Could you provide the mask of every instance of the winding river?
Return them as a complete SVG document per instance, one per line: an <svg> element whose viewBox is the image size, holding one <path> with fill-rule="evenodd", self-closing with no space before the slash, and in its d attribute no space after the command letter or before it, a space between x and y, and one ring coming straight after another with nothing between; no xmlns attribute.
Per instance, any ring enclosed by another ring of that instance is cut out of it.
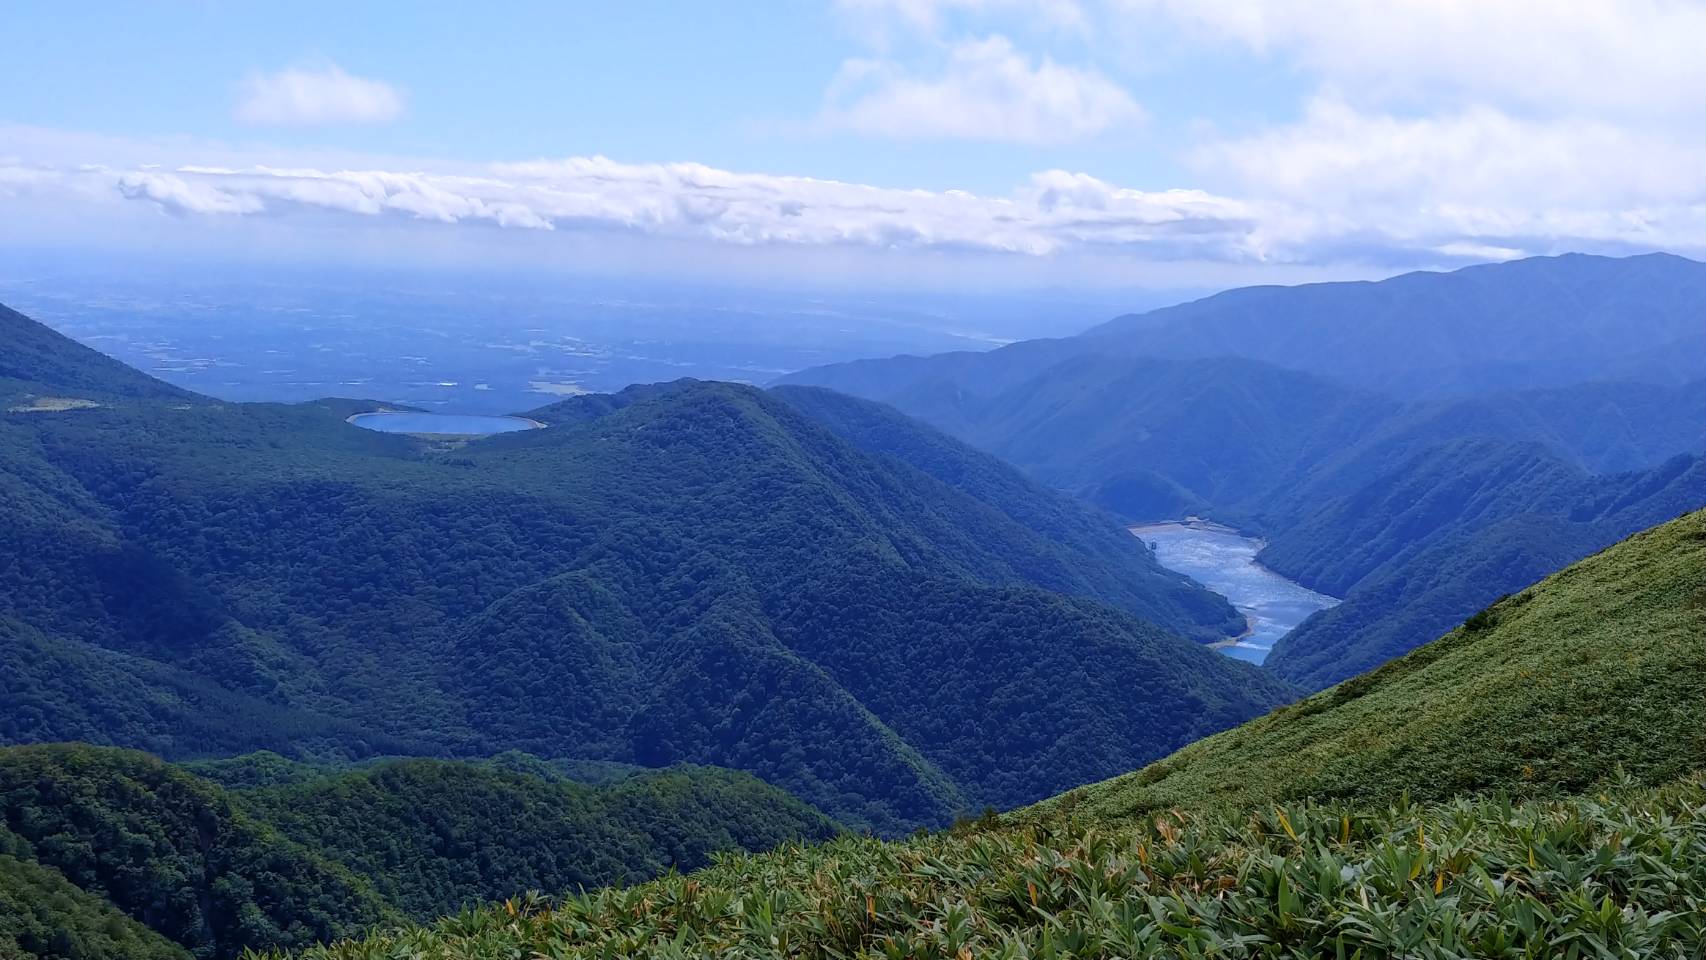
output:
<svg viewBox="0 0 1706 960"><path fill-rule="evenodd" d="M1132 527L1131 532L1153 548L1158 561L1165 567L1186 574L1211 591L1224 595L1246 619L1250 627L1242 637L1216 645L1227 655L1259 664L1264 661L1275 643L1313 613L1336 605L1339 600L1310 590L1262 566L1254 559L1264 544L1225 527L1199 520Z"/></svg>

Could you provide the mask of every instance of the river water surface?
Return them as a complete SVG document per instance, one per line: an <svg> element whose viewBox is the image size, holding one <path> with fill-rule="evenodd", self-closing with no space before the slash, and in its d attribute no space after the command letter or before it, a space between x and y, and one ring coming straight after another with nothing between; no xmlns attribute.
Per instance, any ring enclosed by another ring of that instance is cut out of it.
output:
<svg viewBox="0 0 1706 960"><path fill-rule="evenodd" d="M1314 612L1336 605L1339 600L1310 590L1262 566L1254 560L1263 543L1217 525L1194 523L1161 523L1130 528L1154 550L1158 561L1165 567L1186 574L1210 590L1225 596L1248 621L1249 631L1236 641L1218 645L1223 653L1260 665L1277 641Z"/></svg>

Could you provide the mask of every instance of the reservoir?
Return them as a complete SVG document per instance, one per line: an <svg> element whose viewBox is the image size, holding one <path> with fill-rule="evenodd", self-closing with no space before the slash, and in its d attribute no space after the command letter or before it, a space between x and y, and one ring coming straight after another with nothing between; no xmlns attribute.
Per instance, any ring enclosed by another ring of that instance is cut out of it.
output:
<svg viewBox="0 0 1706 960"><path fill-rule="evenodd" d="M1275 642L1316 611L1335 606L1339 600L1310 590L1260 565L1255 559L1263 543L1214 524L1178 522L1131 527L1131 531L1152 547L1161 565L1191 577L1206 588L1227 598L1246 618L1250 628L1243 637L1217 645L1225 654L1254 663L1263 663Z"/></svg>
<svg viewBox="0 0 1706 960"><path fill-rule="evenodd" d="M448 436L482 436L540 428L543 424L520 417L464 415L395 411L360 414L348 418L348 422L359 427L380 432Z"/></svg>

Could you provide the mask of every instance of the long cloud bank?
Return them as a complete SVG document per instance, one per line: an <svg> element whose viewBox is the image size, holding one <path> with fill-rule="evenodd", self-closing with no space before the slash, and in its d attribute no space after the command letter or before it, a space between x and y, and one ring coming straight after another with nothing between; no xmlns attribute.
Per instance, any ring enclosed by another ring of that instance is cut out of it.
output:
<svg viewBox="0 0 1706 960"><path fill-rule="evenodd" d="M1193 190L1144 191L1119 189L1089 177L1057 171L1039 173L1009 197L986 197L960 191L905 190L809 178L731 172L691 163L625 165L599 156L493 165L477 174L186 165L164 168L0 166L0 195L31 193L99 198L103 193L182 216L281 217L308 210L362 217L395 217L446 224L477 223L506 228L544 230L603 227L654 235L738 244L856 245L890 249L943 248L1042 256L1085 245L1139 247L1162 257L1247 258L1255 213L1247 204Z"/></svg>
<svg viewBox="0 0 1706 960"><path fill-rule="evenodd" d="M1705 180L1686 149L1668 154L1606 134L1583 150L1582 126L1570 128L1553 151L1523 151L1517 145L1544 141L1537 128L1509 126L1492 115L1468 114L1444 125L1390 123L1327 104L1312 112L1306 135L1287 131L1201 148L1198 163L1244 190L1240 197L1195 190L1147 191L1117 187L1091 176L1056 170L1038 173L1005 196L881 187L813 178L734 172L691 163L627 164L600 157L499 164L437 172L260 165L93 165L0 160L0 210L20 197L65 206L131 205L182 218L267 219L286 223L305 214L339 217L354 225L377 221L538 231L618 230L633 234L752 247L769 245L963 251L1035 257L1067 257L1082 250L1154 261L1317 264L1334 260L1409 265L1580 249L1706 249ZM1447 175L1458 152L1483 175L1468 185ZM1640 157L1663 163L1663 177L1618 175Z"/></svg>

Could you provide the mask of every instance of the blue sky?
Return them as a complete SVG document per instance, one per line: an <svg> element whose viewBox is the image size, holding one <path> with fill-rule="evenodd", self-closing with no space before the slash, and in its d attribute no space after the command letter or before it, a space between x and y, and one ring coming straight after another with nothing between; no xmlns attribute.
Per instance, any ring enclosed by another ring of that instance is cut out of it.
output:
<svg viewBox="0 0 1706 960"><path fill-rule="evenodd" d="M755 0L738 4L662 3L177 2L69 4L13 0L0 15L8 41L0 90L0 243L230 255L479 261L553 269L680 271L950 287L960 284L1178 286L1361 275L1565 250L1706 250L1706 105L1701 104L1706 8L1697 0L1388 0Z"/></svg>

